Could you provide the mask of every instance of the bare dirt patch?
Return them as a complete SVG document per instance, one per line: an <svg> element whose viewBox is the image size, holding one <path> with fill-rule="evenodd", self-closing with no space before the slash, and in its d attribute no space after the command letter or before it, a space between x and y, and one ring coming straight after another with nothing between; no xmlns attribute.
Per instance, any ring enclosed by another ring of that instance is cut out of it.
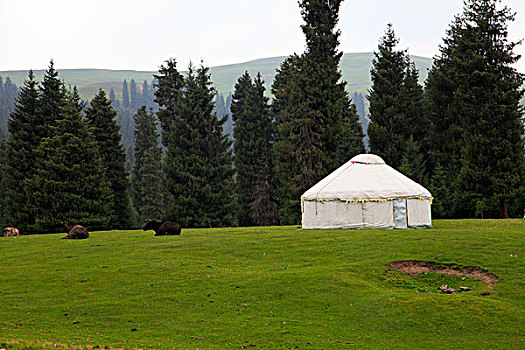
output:
<svg viewBox="0 0 525 350"><path fill-rule="evenodd" d="M476 266L464 266L456 264L448 264L429 261L411 260L404 260L402 261L395 261L388 264L389 268L406 273L414 275L426 272L453 275L461 275L480 280L486 283L490 287L500 279L495 274L491 273L484 269Z"/></svg>

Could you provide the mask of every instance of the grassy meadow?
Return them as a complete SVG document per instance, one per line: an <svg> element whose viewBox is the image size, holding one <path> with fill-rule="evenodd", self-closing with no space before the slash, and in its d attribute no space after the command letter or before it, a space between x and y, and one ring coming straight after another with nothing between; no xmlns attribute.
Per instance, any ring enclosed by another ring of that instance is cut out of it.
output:
<svg viewBox="0 0 525 350"><path fill-rule="evenodd" d="M40 235L0 238L0 348L11 349L51 347L78 348L90 347L168 349L310 348L315 349L355 348L360 349L525 349L525 220L435 220L433 229L417 230L298 230L294 227L225 228L215 229L183 229L181 236L154 237L151 230L92 232L88 240L60 240L61 234ZM413 259L480 266L501 278L492 288L477 280L442 275L411 276L386 269L390 261ZM438 293L437 288L443 284L472 287L471 291L450 295Z"/></svg>

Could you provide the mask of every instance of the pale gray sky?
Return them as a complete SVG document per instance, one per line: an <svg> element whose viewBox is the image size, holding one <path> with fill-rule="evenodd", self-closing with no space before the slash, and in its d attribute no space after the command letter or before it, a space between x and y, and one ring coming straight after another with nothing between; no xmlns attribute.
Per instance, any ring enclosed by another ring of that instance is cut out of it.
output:
<svg viewBox="0 0 525 350"><path fill-rule="evenodd" d="M155 71L168 57L176 58L180 69L185 69L191 60L197 64L202 58L206 67L243 62L260 58L287 55L304 50L304 37L299 26L302 22L297 0L30 0L0 0L0 70L46 69L52 57L57 69L80 68L94 68L144 70ZM397 35L401 38L400 48L408 48L412 55L434 57L446 31L455 14L462 12L463 0L345 0L341 8L339 27L342 31L340 50L344 52L364 52L376 50L379 38L383 35L387 23L392 22ZM516 21L510 25L510 39L515 40L525 38L525 0L504 0L501 2L517 12ZM525 73L525 58L516 67ZM525 56L525 48L522 44L515 52Z"/></svg>

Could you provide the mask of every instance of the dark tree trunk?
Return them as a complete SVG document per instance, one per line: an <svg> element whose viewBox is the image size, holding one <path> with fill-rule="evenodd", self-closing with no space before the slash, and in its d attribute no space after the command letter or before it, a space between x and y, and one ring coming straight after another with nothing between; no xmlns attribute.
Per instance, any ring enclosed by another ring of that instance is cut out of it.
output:
<svg viewBox="0 0 525 350"><path fill-rule="evenodd" d="M503 218L508 218L507 207L505 198L500 198L500 217Z"/></svg>

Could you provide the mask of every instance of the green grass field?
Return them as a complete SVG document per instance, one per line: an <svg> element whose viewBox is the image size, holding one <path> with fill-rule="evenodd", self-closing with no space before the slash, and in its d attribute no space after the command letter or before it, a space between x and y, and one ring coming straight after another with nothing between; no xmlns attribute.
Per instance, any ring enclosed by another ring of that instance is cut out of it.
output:
<svg viewBox="0 0 525 350"><path fill-rule="evenodd" d="M0 348L34 348L77 345L83 347L185 349L293 348L330 349L342 348L375 349L525 349L525 220L436 220L433 229L419 230L298 230L294 227L227 228L217 229L183 229L182 236L154 237L152 231L124 231L92 232L89 240L59 240L62 235L41 235L0 238ZM386 266L390 261L415 259L480 266L499 276L500 280L492 288L479 281L443 275L412 276L388 270ZM451 295L439 294L436 289L442 284L471 286L472 291Z"/></svg>

